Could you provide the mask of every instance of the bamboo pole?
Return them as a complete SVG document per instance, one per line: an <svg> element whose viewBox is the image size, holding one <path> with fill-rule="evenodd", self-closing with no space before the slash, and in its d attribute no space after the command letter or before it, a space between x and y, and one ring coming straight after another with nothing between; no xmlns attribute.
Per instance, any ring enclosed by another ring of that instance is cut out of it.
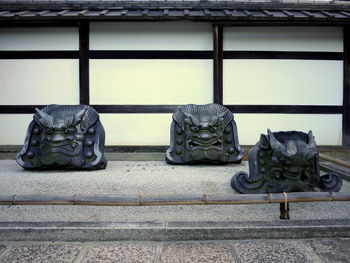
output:
<svg viewBox="0 0 350 263"><path fill-rule="evenodd" d="M345 161L338 159L332 157L324 154L319 153L319 157L324 160L329 161L344 167L350 168L350 162Z"/></svg>
<svg viewBox="0 0 350 263"><path fill-rule="evenodd" d="M344 192L333 193L331 192L294 192L292 193L251 194L217 195L173 195L151 196L141 196L98 195L40 195L36 194L26 195L0 195L0 205L80 205L103 206L156 206L179 205L227 205L250 204L286 203L293 202L309 202L332 201L350 201L350 193Z"/></svg>

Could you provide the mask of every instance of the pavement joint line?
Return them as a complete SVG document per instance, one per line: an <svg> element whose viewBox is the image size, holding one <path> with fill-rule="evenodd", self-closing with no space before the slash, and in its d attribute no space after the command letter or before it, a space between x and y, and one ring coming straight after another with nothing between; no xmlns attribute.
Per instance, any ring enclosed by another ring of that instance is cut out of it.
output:
<svg viewBox="0 0 350 263"><path fill-rule="evenodd" d="M164 225L163 230L163 236L162 234L163 237L162 238L164 242L166 239L167 234L166 233L168 229L168 222L164 222L163 225L164 223L163 227Z"/></svg>
<svg viewBox="0 0 350 263"><path fill-rule="evenodd" d="M316 261L317 262L324 263L328 263L326 262L319 257L314 249L312 249L312 247L308 244L304 242L306 240L297 240L297 242L303 246L312 256Z"/></svg>
<svg viewBox="0 0 350 263"><path fill-rule="evenodd" d="M84 259L88 252L88 245L84 245L82 249L81 250L78 255L72 263L77 263L82 262L83 258Z"/></svg>
<svg viewBox="0 0 350 263"><path fill-rule="evenodd" d="M1 262L3 258L7 255L12 248L14 246L7 246L4 251L0 254L0 262Z"/></svg>
<svg viewBox="0 0 350 263"><path fill-rule="evenodd" d="M156 247L155 254L154 263L161 263L161 258L163 251L164 247L163 243L159 242Z"/></svg>
<svg viewBox="0 0 350 263"><path fill-rule="evenodd" d="M234 257L236 261L236 263L245 263L243 262L242 262L241 258L240 258L236 249L236 244L239 242L236 242L232 243L232 250Z"/></svg>

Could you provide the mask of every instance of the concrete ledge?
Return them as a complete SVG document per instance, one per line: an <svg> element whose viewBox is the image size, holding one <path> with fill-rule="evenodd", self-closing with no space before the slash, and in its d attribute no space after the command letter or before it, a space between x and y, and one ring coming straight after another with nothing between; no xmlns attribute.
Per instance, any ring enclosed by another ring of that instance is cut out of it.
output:
<svg viewBox="0 0 350 263"><path fill-rule="evenodd" d="M350 220L296 220L294 221L242 222L156 222L134 223L112 223L76 222L0 222L0 241L51 241L72 242L115 241L177 241L200 240L225 240L248 239L292 239L315 238L350 238Z"/></svg>
<svg viewBox="0 0 350 263"><path fill-rule="evenodd" d="M114 152L107 152L106 151L105 156L108 161L164 161L165 159L165 152L122 152L118 153ZM12 152L0 152L0 160L15 160L16 158L16 153Z"/></svg>

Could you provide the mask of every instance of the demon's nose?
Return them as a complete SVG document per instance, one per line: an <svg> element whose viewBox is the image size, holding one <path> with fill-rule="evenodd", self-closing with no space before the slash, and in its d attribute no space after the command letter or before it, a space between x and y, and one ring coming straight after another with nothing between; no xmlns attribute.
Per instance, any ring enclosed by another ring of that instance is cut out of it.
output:
<svg viewBox="0 0 350 263"><path fill-rule="evenodd" d="M211 140L214 136L213 134L206 132L202 132L197 134L196 134L192 137L205 141Z"/></svg>
<svg viewBox="0 0 350 263"><path fill-rule="evenodd" d="M204 140L208 140L212 138L212 135L208 133L202 133L200 136L200 138Z"/></svg>
<svg viewBox="0 0 350 263"><path fill-rule="evenodd" d="M65 139L65 137L61 134L55 134L51 139L52 142L57 143L63 142Z"/></svg>

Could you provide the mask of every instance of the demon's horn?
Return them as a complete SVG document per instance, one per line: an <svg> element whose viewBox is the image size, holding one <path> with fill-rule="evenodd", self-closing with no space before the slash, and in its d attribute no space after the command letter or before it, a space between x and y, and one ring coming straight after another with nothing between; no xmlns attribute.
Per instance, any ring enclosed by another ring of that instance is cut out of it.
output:
<svg viewBox="0 0 350 263"><path fill-rule="evenodd" d="M39 115L40 119L46 119L52 117L43 111L37 108L35 108L36 113Z"/></svg>
<svg viewBox="0 0 350 263"><path fill-rule="evenodd" d="M81 121L86 112L86 109L85 108L81 110L76 113L74 117L74 122L78 122Z"/></svg>
<svg viewBox="0 0 350 263"><path fill-rule="evenodd" d="M279 152L286 152L286 147L280 142L276 139L274 135L269 128L268 130L267 130L270 142L271 148L276 151Z"/></svg>
<svg viewBox="0 0 350 263"><path fill-rule="evenodd" d="M313 134L311 130L308 132L308 144L309 148L316 148L316 142L315 142Z"/></svg>

